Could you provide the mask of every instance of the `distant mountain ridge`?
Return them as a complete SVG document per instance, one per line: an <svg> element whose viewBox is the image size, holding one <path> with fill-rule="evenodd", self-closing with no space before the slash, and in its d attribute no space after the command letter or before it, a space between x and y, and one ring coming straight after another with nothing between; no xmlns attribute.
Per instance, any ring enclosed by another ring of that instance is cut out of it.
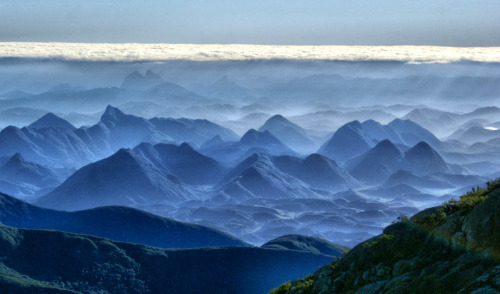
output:
<svg viewBox="0 0 500 294"><path fill-rule="evenodd" d="M110 155L121 148L132 148L143 142L157 143L162 142L193 142L200 145L214 136L219 135L225 140L235 140L239 138L231 131L205 120L155 118L148 120L134 116L125 114L115 107L108 106L102 116L101 121L92 126L75 129L66 121L52 114L48 114L27 127L20 128L9 126L0 131L0 156L9 156L19 151L27 160L51 167L79 167ZM134 136L130 136L133 132Z"/></svg>
<svg viewBox="0 0 500 294"><path fill-rule="evenodd" d="M126 207L112 206L72 212L59 211L41 208L0 193L0 223L17 228L42 229L56 230L75 233L92 235L123 242L128 242L164 248L189 248L223 246L247 245L247 244L231 236L211 228L184 223L168 219L135 209Z"/></svg>
<svg viewBox="0 0 500 294"><path fill-rule="evenodd" d="M161 77L148 69L144 75L136 71L128 75L121 84L120 88L132 90L146 90L164 82L164 81Z"/></svg>
<svg viewBox="0 0 500 294"><path fill-rule="evenodd" d="M385 126L372 120L368 120L362 123L358 121L353 121L344 125L337 130L329 140L320 147L318 153L329 157L339 162L345 162L365 152L374 146L379 142L387 139L396 144L402 144L408 146L413 146L422 141L426 142L435 148L442 149L442 142L430 132L412 121L407 120L395 119Z"/></svg>

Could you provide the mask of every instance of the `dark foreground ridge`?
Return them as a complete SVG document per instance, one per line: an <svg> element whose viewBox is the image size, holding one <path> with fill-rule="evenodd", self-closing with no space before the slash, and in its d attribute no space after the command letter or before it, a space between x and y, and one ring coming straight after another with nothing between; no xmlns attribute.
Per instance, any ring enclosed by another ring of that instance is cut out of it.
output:
<svg viewBox="0 0 500 294"><path fill-rule="evenodd" d="M500 180L488 182L485 188L477 188L463 196L457 201L453 200L438 207L427 209L417 214L410 219L402 216L399 221L386 228L383 233L360 244L342 257L303 279L285 283L270 292L274 294L297 293L500 293Z"/></svg>
<svg viewBox="0 0 500 294"><path fill-rule="evenodd" d="M281 281L299 278L331 261L334 257L307 252L238 246L234 247L189 249L180 250L164 249L129 243L123 243L86 235L80 235L55 231L18 229L0 225L0 293L70 293L74 291L78 293L234 293L265 293L279 285Z"/></svg>

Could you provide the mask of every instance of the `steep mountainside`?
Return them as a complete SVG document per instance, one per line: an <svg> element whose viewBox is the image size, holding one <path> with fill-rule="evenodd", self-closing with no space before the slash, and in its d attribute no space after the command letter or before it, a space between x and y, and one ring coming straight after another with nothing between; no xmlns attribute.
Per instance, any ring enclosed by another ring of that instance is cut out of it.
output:
<svg viewBox="0 0 500 294"><path fill-rule="evenodd" d="M297 179L276 167L273 161L274 157L264 154L256 153L243 161L230 171L219 184L215 188L220 191L214 199L218 201L222 200L241 201L253 198L282 199L293 198L313 198L319 196L310 189L307 184Z"/></svg>
<svg viewBox="0 0 500 294"><path fill-rule="evenodd" d="M348 163L348 169L351 175L359 180L369 184L374 184L382 182L388 178L400 166L403 159L403 153L390 141L386 139L379 143L374 147Z"/></svg>
<svg viewBox="0 0 500 294"><path fill-rule="evenodd" d="M7 160L4 164L0 163L0 191L7 193L13 193L13 195L19 197L47 192L47 189L52 189L61 183L61 177L54 171L38 164L26 161L20 153L16 153Z"/></svg>
<svg viewBox="0 0 500 294"><path fill-rule="evenodd" d="M430 145L425 142L419 142L419 143L407 151L406 151L404 155L404 159L402 163L403 168L412 172L418 175L424 175L433 173L437 172L448 173L452 173L452 169L444 160L437 151L433 149Z"/></svg>
<svg viewBox="0 0 500 294"><path fill-rule="evenodd" d="M226 172L226 168L213 159L205 156L197 152L188 144L184 143L179 146L171 144L159 144L153 145L146 143L142 143L132 151L143 156L148 159L156 166L164 168L179 179L188 184L200 185L212 184L221 179Z"/></svg>
<svg viewBox="0 0 500 294"><path fill-rule="evenodd" d="M48 194L38 199L36 203L41 206L67 210L78 210L110 205L121 205L130 206L135 204L162 203L179 203L193 198L193 191L166 170L154 165L146 158L128 149L121 149L113 155L107 158L88 165L80 169L72 175L62 184Z"/></svg>
<svg viewBox="0 0 500 294"><path fill-rule="evenodd" d="M76 128L67 121L59 117L52 113L47 113L47 114L43 116L31 124L30 123L29 127L37 129L40 129L48 127L58 127L67 128L73 130Z"/></svg>
<svg viewBox="0 0 500 294"><path fill-rule="evenodd" d="M329 264L304 279L284 284L270 293L498 293L500 276L500 198L500 180L488 182L485 188L474 189L461 197L458 201L453 200L440 206L424 210L411 218L400 217L400 221L387 227L383 234L361 243L340 259Z"/></svg>
<svg viewBox="0 0 500 294"><path fill-rule="evenodd" d="M305 154L309 154L315 151L317 148L316 144L309 138L305 130L301 127L291 122L282 116L280 115L275 115L267 120L259 129L260 132L268 131L278 139L294 151Z"/></svg>
<svg viewBox="0 0 500 294"><path fill-rule="evenodd" d="M357 186L357 181L348 173L344 170L334 161L322 155L314 153L303 159L289 156L279 156L273 157L273 162L279 169L308 184L314 188L324 189L332 191L342 191Z"/></svg>
<svg viewBox="0 0 500 294"><path fill-rule="evenodd" d="M359 121L354 121L343 126L336 131L330 140L329 140L319 149L318 153L326 156L335 160L335 161L342 162L350 159L366 151L373 146L373 142L363 131L363 127Z"/></svg>
<svg viewBox="0 0 500 294"><path fill-rule="evenodd" d="M0 289L6 293L71 293L70 290L80 293L218 293L264 293L275 287L283 280L295 279L323 264L330 262L333 258L329 256L291 250L284 250L244 247L209 248L182 250L168 250L128 243L121 243L85 235L78 235L54 231L17 229L0 225Z"/></svg>

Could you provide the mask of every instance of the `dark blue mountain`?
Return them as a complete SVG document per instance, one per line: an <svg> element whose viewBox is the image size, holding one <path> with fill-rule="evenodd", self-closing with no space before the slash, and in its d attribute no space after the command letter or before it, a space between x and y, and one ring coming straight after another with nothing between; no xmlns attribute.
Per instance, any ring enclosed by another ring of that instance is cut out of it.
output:
<svg viewBox="0 0 500 294"><path fill-rule="evenodd" d="M161 105L170 106L174 105L177 107L187 107L195 105L203 104L207 103L208 99L207 98L194 93L186 88L170 82L164 82L153 87L142 93L143 101L149 101L157 103Z"/></svg>
<svg viewBox="0 0 500 294"><path fill-rule="evenodd" d="M426 142L434 148L438 149L442 148L442 142L437 138L431 132L410 120L395 119L387 125L397 132L402 139L405 145L409 146L413 146L418 143L422 141Z"/></svg>
<svg viewBox="0 0 500 294"><path fill-rule="evenodd" d="M120 87L123 89L134 90L146 90L151 88L164 82L161 77L150 70L148 70L144 75L136 71L130 74L125 78Z"/></svg>
<svg viewBox="0 0 500 294"><path fill-rule="evenodd" d="M226 143L221 137L220 135L217 135L203 143L200 147L200 149L206 149Z"/></svg>
<svg viewBox="0 0 500 294"><path fill-rule="evenodd" d="M224 162L235 162L240 161L255 153L263 153L271 155L296 155L296 153L291 150L275 137L267 131L261 132L251 129L245 133L241 139L237 142L230 142L223 144L208 147L200 150L203 154Z"/></svg>
<svg viewBox="0 0 500 294"><path fill-rule="evenodd" d="M383 125L376 121L372 120L367 120L362 123L363 132L369 137L373 140L378 141L389 140L395 144L407 144L403 139L398 132L388 125Z"/></svg>
<svg viewBox="0 0 500 294"><path fill-rule="evenodd" d="M26 161L19 152L10 157L4 164L0 166L0 191L7 193L12 193L12 195L19 197L36 195L40 195L42 193L46 193L48 189L54 188L61 183L61 176L54 171L38 164Z"/></svg>
<svg viewBox="0 0 500 294"><path fill-rule="evenodd" d="M383 187L390 187L398 185L409 185L414 187L418 187L426 189L449 189L453 187L453 186L446 182L441 179L433 178L426 176L419 176L409 171L405 170L399 170L393 174L384 182Z"/></svg>
<svg viewBox="0 0 500 294"><path fill-rule="evenodd" d="M187 142L192 142L198 145L201 145L210 139L216 136L220 136L221 140L226 141L237 141L238 137L234 132L226 128L222 127L207 120L201 119L190 119L182 118L178 119L166 118L153 118L148 121L155 126L157 131L167 136L178 143Z"/></svg>
<svg viewBox="0 0 500 294"><path fill-rule="evenodd" d="M404 155L404 159L402 163L402 168L410 171L417 175L426 175L438 172L445 173L449 174L453 172L452 168L447 164L437 151L432 148L428 143L424 142L419 142L419 143L407 151L406 151Z"/></svg>
<svg viewBox="0 0 500 294"><path fill-rule="evenodd" d="M282 116L280 115L275 115L267 120L259 129L260 132L268 131L274 136L286 145L291 149L297 152L305 154L309 154L315 151L317 148L316 144L309 138L305 130L299 126L291 122Z"/></svg>
<svg viewBox="0 0 500 294"><path fill-rule="evenodd" d="M112 151L122 148L132 148L143 142L158 142L172 140L167 136L163 135L155 131L155 126L146 119L123 113L117 108L108 105L101 118L100 122L105 126L108 133L108 143Z"/></svg>
<svg viewBox="0 0 500 294"><path fill-rule="evenodd" d="M71 130L73 130L76 128L67 121L59 117L52 113L47 113L47 114L43 116L28 126L31 128L38 129L40 129L50 127L54 127L67 128Z"/></svg>
<svg viewBox="0 0 500 294"><path fill-rule="evenodd" d="M326 157L319 154L312 154L304 159L288 156L278 156L272 158L273 163L282 171L306 183L314 188L323 189L330 191L342 191L357 186L357 181L348 173L338 166L336 162Z"/></svg>
<svg viewBox="0 0 500 294"><path fill-rule="evenodd" d="M9 156L16 153L21 153L26 160L51 167L79 167L84 163L96 160L95 149L86 142L84 138L80 137L79 133L68 128L50 127L41 129L25 128L20 128L9 126L0 131L0 156Z"/></svg>
<svg viewBox="0 0 500 294"><path fill-rule="evenodd" d="M117 241L141 244L163 248L188 248L203 247L247 245L243 242L217 230L202 226L184 223L168 219L131 208L115 206L97 208L73 212L59 211L41 208L0 193L0 223L17 228L58 230L67 232L97 236Z"/></svg>
<svg viewBox="0 0 500 294"><path fill-rule="evenodd" d="M183 142L193 142L200 144L217 135L221 135L226 140L234 140L238 138L232 131L205 120L173 119L156 118L149 120L131 115L125 114L115 107L108 106L102 116L100 122L92 126L75 129L63 120L49 114L34 123L29 127L19 128L11 126L0 131L0 156L9 156L18 152L29 161L51 167L62 167L77 168L89 163L109 156L121 148L132 148L143 142L155 143L162 142L175 142L179 144Z"/></svg>
<svg viewBox="0 0 500 294"><path fill-rule="evenodd" d="M179 146L168 144L160 144L152 145L148 143L143 143L132 150L136 153L151 161L156 166L167 171L187 184L198 185L202 185L213 184L221 179L226 172L227 168L223 166L213 159L205 156L197 152L188 144L184 143Z"/></svg>
<svg viewBox="0 0 500 294"><path fill-rule="evenodd" d="M317 152L340 162L344 162L365 152L377 143L386 139L397 145L413 146L422 141L426 142L434 148L439 149L443 149L443 143L429 131L415 123L409 120L396 119L386 125L382 125L376 121L370 120L361 123L354 121L344 125L335 132L331 139L326 142Z"/></svg>
<svg viewBox="0 0 500 294"><path fill-rule="evenodd" d="M133 206L134 205L156 203L179 203L193 198L194 194L185 184L166 170L154 165L146 158L128 149L120 149L114 155L81 168L55 189L46 195L39 198L36 204L41 206L66 210L79 210L102 206L115 205Z"/></svg>
<svg viewBox="0 0 500 294"><path fill-rule="evenodd" d="M343 162L352 158L365 152L374 145L372 140L363 131L363 127L359 121L353 121L339 128L329 140L319 149L318 153L326 156L338 162Z"/></svg>
<svg viewBox="0 0 500 294"><path fill-rule="evenodd" d="M80 235L50 230L36 230L18 229L0 225L0 249L2 253L2 265L0 269L0 289L6 293L168 293L174 294L193 293L240 293L244 294L265 293L283 281L299 278L323 265L332 261L335 257L301 251L240 246L220 248L174 249L164 249L128 243L123 243L86 235Z"/></svg>
<svg viewBox="0 0 500 294"><path fill-rule="evenodd" d="M353 177L367 184L376 184L385 181L394 172L399 168L403 159L403 154L390 140L385 139L363 154L353 159L347 163L347 169Z"/></svg>
<svg viewBox="0 0 500 294"><path fill-rule="evenodd" d="M312 191L307 184L299 180L278 168L273 161L273 157L265 154L257 153L247 158L230 171L225 177L216 187L216 191L221 191L214 197L214 201L223 201L238 202L253 198L281 199L294 198L311 198L317 196L317 193Z"/></svg>
<svg viewBox="0 0 500 294"><path fill-rule="evenodd" d="M473 126L464 130L458 130L447 138L450 139L457 140L464 143L471 145L477 142L486 142L493 139L500 138L500 130L493 130L478 126Z"/></svg>

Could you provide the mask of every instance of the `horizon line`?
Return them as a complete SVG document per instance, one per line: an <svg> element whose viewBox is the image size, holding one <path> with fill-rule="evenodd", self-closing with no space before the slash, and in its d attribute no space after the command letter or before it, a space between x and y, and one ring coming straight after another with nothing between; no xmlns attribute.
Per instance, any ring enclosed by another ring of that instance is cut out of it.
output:
<svg viewBox="0 0 500 294"><path fill-rule="evenodd" d="M300 60L323 61L397 61L411 63L429 63L480 62L496 63L500 61L500 47L460 47L424 45L284 45L236 44L193 44L149 43L81 43L59 42L0 42L0 58L41 59L48 59L68 61L129 61L147 62L180 60L197 61L234 61L257 60Z"/></svg>

